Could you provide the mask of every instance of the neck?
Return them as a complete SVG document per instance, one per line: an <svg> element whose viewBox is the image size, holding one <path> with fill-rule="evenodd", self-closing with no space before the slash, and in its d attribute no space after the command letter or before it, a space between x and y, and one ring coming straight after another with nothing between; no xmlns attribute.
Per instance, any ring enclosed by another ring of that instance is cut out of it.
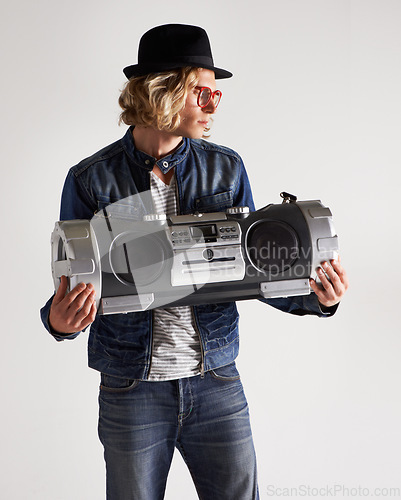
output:
<svg viewBox="0 0 401 500"><path fill-rule="evenodd" d="M153 157L159 159L170 154L178 147L182 140L182 136L177 136L169 132L160 131L152 128L135 126L133 130L133 136L136 148Z"/></svg>

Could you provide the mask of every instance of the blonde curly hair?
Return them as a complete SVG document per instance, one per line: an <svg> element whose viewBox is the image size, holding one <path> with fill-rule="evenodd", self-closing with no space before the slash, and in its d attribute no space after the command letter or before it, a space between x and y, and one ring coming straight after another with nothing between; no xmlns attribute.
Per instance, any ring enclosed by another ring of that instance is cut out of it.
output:
<svg viewBox="0 0 401 500"><path fill-rule="evenodd" d="M119 123L155 128L161 131L174 131L180 124L180 114L184 107L188 92L195 87L199 77L200 68L186 67L169 71L131 78L123 88L118 101L122 111L120 115Z"/></svg>

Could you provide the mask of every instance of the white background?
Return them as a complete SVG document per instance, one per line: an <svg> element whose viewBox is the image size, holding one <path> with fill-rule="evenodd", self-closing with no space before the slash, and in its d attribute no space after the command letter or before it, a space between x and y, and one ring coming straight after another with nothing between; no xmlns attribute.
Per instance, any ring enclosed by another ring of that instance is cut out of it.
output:
<svg viewBox="0 0 401 500"><path fill-rule="evenodd" d="M371 488L401 488L400 326L400 225L399 221L401 102L401 2L396 0L291 0L203 1L71 0L67 2L19 0L3 4L1 19L1 201L2 235L1 338L0 497L9 500L96 500L104 498L104 464L97 432L98 373L87 368L85 333L73 342L56 343L44 330L39 319L39 309L53 291L50 269L50 234L57 219L61 189L69 167L125 134L125 127L118 127L118 94L125 80L121 68L137 62L138 39L150 27L170 22L198 24L209 32L216 65L231 70L235 77L218 83L224 94L214 125L212 141L237 149L246 163L257 207L280 201L279 192L285 189L303 199L319 199L331 208L340 239L342 260L352 285L336 316L328 320L287 316L254 300L241 303L241 352L238 362L250 406L258 462L261 499L270 497L272 491L302 485L318 488L334 485ZM165 498L172 500L197 498L181 457L175 456Z"/></svg>

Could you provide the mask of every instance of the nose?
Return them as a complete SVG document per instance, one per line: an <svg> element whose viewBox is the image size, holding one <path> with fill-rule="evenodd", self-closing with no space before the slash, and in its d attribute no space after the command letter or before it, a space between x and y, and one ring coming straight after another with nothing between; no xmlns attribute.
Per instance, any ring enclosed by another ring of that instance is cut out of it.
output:
<svg viewBox="0 0 401 500"><path fill-rule="evenodd" d="M214 102L214 101L213 97L208 104L203 108L201 109L205 112L209 114L214 114L216 111L216 106Z"/></svg>

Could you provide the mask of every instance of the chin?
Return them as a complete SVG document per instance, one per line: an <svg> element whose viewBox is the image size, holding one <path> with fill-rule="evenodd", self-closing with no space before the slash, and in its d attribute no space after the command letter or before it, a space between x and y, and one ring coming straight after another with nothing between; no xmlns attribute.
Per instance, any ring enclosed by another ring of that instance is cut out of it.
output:
<svg viewBox="0 0 401 500"><path fill-rule="evenodd" d="M183 128L179 127L176 131L177 134L189 139L201 139L204 135L205 131L205 127L200 124L196 122L192 122L194 123L188 123Z"/></svg>
<svg viewBox="0 0 401 500"><path fill-rule="evenodd" d="M189 139L200 139L202 138L204 134L204 130L200 131L202 132L196 132L198 133L192 132L184 133L183 136Z"/></svg>

